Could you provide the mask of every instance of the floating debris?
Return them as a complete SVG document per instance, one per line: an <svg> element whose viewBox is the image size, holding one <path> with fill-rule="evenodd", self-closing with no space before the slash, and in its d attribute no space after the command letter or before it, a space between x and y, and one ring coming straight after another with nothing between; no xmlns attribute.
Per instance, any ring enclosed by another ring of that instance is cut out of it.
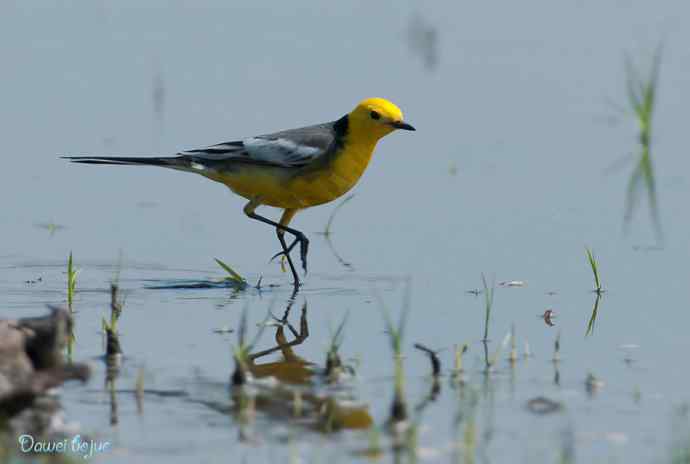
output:
<svg viewBox="0 0 690 464"><path fill-rule="evenodd" d="M50 236L52 237L57 231L65 229L67 227L62 225L51 222L47 223L38 223L34 224L34 227L46 230L48 231Z"/></svg>
<svg viewBox="0 0 690 464"><path fill-rule="evenodd" d="M543 319L548 326L554 326L555 324L552 320L556 318L556 312L552 309L548 309L541 315L537 315L537 317Z"/></svg>
<svg viewBox="0 0 690 464"><path fill-rule="evenodd" d="M152 201L143 200L136 203L136 206L140 208L154 208L158 207L159 203Z"/></svg>
<svg viewBox="0 0 690 464"><path fill-rule="evenodd" d="M228 326L222 326L220 327L215 329L214 328L212 332L218 334L226 334L233 333L234 331L234 329L233 329Z"/></svg>
<svg viewBox="0 0 690 464"><path fill-rule="evenodd" d="M663 251L664 247L660 245L633 245L632 247L633 251L650 252Z"/></svg>
<svg viewBox="0 0 690 464"><path fill-rule="evenodd" d="M526 406L529 412L540 415L545 415L554 413L562 411L565 408L561 402L555 401L543 396L538 396L527 401Z"/></svg>
<svg viewBox="0 0 690 464"><path fill-rule="evenodd" d="M527 286L527 281L513 280L511 281L506 281L500 282L497 284L501 287L509 287L507 288L514 287L523 287Z"/></svg>
<svg viewBox="0 0 690 464"><path fill-rule="evenodd" d="M640 347L638 346L640 345L632 344L624 344L617 347L620 349L624 351L625 355L623 361L624 361L626 365L631 366L635 361L635 360L632 355L632 351Z"/></svg>

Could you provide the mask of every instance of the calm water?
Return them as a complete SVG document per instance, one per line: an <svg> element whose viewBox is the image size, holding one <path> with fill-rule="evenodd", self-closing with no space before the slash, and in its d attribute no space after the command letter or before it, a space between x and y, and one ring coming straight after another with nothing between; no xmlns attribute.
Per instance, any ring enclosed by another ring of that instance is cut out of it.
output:
<svg viewBox="0 0 690 464"><path fill-rule="evenodd" d="M236 420L208 404L230 406L227 386L236 334L213 334L218 327L237 328L242 308L249 305L252 333L270 306L280 316L291 295L288 275L266 260L279 249L273 231L242 216L243 200L201 177L166 170L68 165L57 154L159 154L340 117L366 96L384 96L398 103L418 132L393 134L382 141L367 173L335 220L332 247L352 268L344 267L320 232L335 204L304 212L292 223L311 237L310 273L289 317L298 326L302 304L308 303L309 337L293 350L302 358L323 365L331 329L349 312L341 356L358 367L347 393L365 404L378 427L386 421L393 390L391 354L375 293L398 315L403 304L403 279L412 279L411 313L405 341L406 393L411 408L423 400L431 387L428 360L411 346L416 341L443 350L442 393L424 409L419 432L419 459L434 462L474 456L478 462L555 462L571 438L577 462L665 462L671 450L673 409L688 401L689 375L682 356L687 351L689 248L687 114L690 103L690 9L684 2L590 1L567 5L536 1L516 4L354 2L338 5L257 2L243 7L213 1L193 9L181 5L91 2L78 7L7 1L0 6L0 54L3 62L0 119L3 130L4 168L0 172L3 241L0 247L0 305L4 318L42 314L43 304L65 301L66 259L71 250L79 268L75 360L92 360L96 369L90 385L68 385L61 391L66 420L115 445L103 462L217 462L239 457L250 463L283 459L348 462L370 441L364 431L323 436L259 411L254 427L257 443L240 443ZM635 120L627 113L623 53L630 52L646 71L658 43L664 46L653 146L665 243L658 251L644 201L627 236L621 233L625 190L632 162L610 173L607 168L637 150ZM120 253L124 254L121 282L127 298L119 330L126 357L117 383L118 425L110 426L110 395L103 385L101 317L108 313L108 286ZM515 323L519 352L527 341L534 356L510 369L505 351L490 378L483 376L483 299L465 292L481 286L481 272L499 281L526 280L526 288L497 288L490 332L492 352ZM237 293L228 289L150 290L154 283L222 277L212 258L222 258L254 283L260 275L275 288ZM583 336L595 301L584 246L595 249L606 289L593 336ZM468 343L465 400L449 385L453 344ZM565 404L559 414L538 417L526 409L527 400L542 395ZM143 366L147 391L141 415L131 391ZM477 447L466 457L456 443L474 422ZM429 27L437 35L430 48L410 44ZM552 344L561 331L561 357L556 384ZM594 395L584 384L589 372L605 383ZM555 328L536 317L551 306L557 313ZM268 329L256 348L265 349L275 343ZM480 400L472 413L465 403L475 393ZM52 233L44 224L65 226Z"/></svg>

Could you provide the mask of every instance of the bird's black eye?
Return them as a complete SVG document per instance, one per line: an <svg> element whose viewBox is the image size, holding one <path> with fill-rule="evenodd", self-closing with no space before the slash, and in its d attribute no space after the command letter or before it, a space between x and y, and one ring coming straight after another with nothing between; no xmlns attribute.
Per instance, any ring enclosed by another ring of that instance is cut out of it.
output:
<svg viewBox="0 0 690 464"><path fill-rule="evenodd" d="M377 120L381 117L379 113L375 111L371 111L370 113L370 117L375 120Z"/></svg>

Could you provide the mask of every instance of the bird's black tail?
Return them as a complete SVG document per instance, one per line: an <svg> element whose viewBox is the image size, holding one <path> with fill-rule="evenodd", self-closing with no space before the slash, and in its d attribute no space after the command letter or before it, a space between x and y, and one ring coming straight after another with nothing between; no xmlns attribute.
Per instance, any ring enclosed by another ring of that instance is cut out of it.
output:
<svg viewBox="0 0 690 464"><path fill-rule="evenodd" d="M74 163L93 164L120 165L144 165L159 166L173 168L183 168L189 165L189 161L182 156L172 157L109 157L87 156L60 156L64 159L67 159Z"/></svg>

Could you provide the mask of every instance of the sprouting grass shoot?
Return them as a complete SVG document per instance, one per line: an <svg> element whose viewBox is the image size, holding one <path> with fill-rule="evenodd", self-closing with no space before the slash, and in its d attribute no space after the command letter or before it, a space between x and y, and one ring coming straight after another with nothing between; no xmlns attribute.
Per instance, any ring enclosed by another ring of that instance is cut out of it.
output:
<svg viewBox="0 0 690 464"><path fill-rule="evenodd" d="M496 365L501 353L506 349L510 342L511 338L511 332L507 332L502 340L501 344L498 345L495 351L491 357L486 359L486 370L489 371L492 367Z"/></svg>
<svg viewBox="0 0 690 464"><path fill-rule="evenodd" d="M454 352L454 368L453 370L454 374L460 374L463 370L463 355L468 351L469 347L466 343L461 345L456 345Z"/></svg>
<svg viewBox="0 0 690 464"><path fill-rule="evenodd" d="M243 277L224 262L217 258L213 258L219 266L225 270L228 275L224 279L236 285L244 288L247 284L247 281Z"/></svg>
<svg viewBox="0 0 690 464"><path fill-rule="evenodd" d="M338 352L344 337L344 329L349 316L349 312L345 314L345 315L338 326L335 331L331 331L330 341L326 358L326 376L329 377L342 367L342 363Z"/></svg>
<svg viewBox="0 0 690 464"><path fill-rule="evenodd" d="M589 264L592 270L594 279L595 287L594 292L599 294L604 291L602 287L598 268L598 264L596 259L591 249L587 247L585 247L586 252Z"/></svg>
<svg viewBox="0 0 690 464"><path fill-rule="evenodd" d="M646 190L651 216L658 239L663 240L658 204L651 148L652 134L652 117L655 104L661 57L661 47L659 47L654 55L651 69L647 78L643 80L630 57L626 56L625 63L626 79L628 98L639 128L639 138L640 150L637 163L629 179L625 203L624 226L627 229L637 206L641 187Z"/></svg>
<svg viewBox="0 0 690 464"><path fill-rule="evenodd" d="M597 292L595 300L590 318L588 322L585 336L587 337L593 333L596 320L598 314L599 306L601 298L601 293Z"/></svg>
<svg viewBox="0 0 690 464"><path fill-rule="evenodd" d="M376 295L384 319L386 330L394 356L394 398L391 410L391 422L400 422L407 419L407 406L404 399L404 390L405 388L402 349L406 325L411 306L410 289L411 285L408 278L405 287L403 307L397 326L394 323L389 312L378 292Z"/></svg>
<svg viewBox="0 0 690 464"><path fill-rule="evenodd" d="M490 316L493 304L493 303L495 285L492 281L491 287L488 286L486 278L483 272L481 275L485 298L485 326L483 340L481 341L488 342L488 336Z"/></svg>
<svg viewBox="0 0 690 464"><path fill-rule="evenodd" d="M74 296L76 288L76 281L78 272L79 271L75 269L73 261L73 255L71 251L68 258L67 269L67 300L69 311L73 313L73 306Z"/></svg>
<svg viewBox="0 0 690 464"><path fill-rule="evenodd" d="M235 369L232 375L231 380L233 386L240 386L246 384L250 352L261 337L269 319L271 317L274 301L272 301L269 307L267 314L264 319L259 325L259 329L255 335L251 342L247 343L246 339L248 323L248 314L249 306L247 302L244 307L241 314L238 330L238 341L237 345L233 347L233 356L235 363Z"/></svg>
<svg viewBox="0 0 690 464"><path fill-rule="evenodd" d="M397 326L394 324L390 314L379 294L376 294L384 320L386 332L388 336L394 356L399 358L402 354L402 348L406 324L410 309L410 288L409 280L406 284L403 308Z"/></svg>

